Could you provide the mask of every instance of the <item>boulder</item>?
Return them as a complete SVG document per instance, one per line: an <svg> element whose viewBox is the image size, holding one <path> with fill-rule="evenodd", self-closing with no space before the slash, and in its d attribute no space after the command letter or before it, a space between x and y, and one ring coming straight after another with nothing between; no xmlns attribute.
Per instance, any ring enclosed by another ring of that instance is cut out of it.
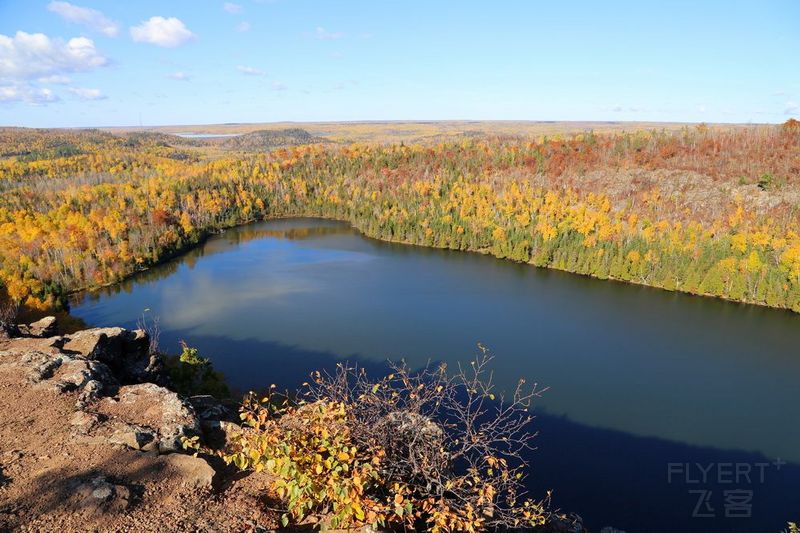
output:
<svg viewBox="0 0 800 533"><path fill-rule="evenodd" d="M159 461L163 463L172 474L180 478L182 485L196 489L211 489L215 473L214 469L202 458L184 454L171 454L169 455L160 457Z"/></svg>
<svg viewBox="0 0 800 533"><path fill-rule="evenodd" d="M109 418L133 426L152 430L159 452L164 453L182 450L182 438L200 434L200 424L191 404L181 399L175 392L151 383L121 386L116 398L106 397L97 403L97 412Z"/></svg>
<svg viewBox="0 0 800 533"><path fill-rule="evenodd" d="M85 391L87 387L93 388L89 382L96 381L110 389L117 385L116 381L108 368L104 364L94 361L64 357L56 375L57 380L55 385L57 389L62 392L79 391Z"/></svg>
<svg viewBox="0 0 800 533"><path fill-rule="evenodd" d="M45 338L55 336L58 331L57 322L56 318L52 316L48 316L41 319L26 326L27 336Z"/></svg>
<svg viewBox="0 0 800 533"><path fill-rule="evenodd" d="M62 349L67 353L79 354L87 359L99 361L107 365L120 382L128 384L151 382L164 384L166 377L161 359L157 354L149 354L149 337L143 330L132 331L117 327L111 328L96 328L85 330L66 336Z"/></svg>

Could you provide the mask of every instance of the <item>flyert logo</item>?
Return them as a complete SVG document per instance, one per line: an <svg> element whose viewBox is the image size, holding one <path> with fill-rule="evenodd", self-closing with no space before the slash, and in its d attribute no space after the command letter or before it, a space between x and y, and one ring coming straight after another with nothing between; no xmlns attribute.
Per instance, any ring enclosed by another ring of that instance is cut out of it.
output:
<svg viewBox="0 0 800 533"><path fill-rule="evenodd" d="M786 462L778 458L772 462L725 462L693 463L673 462L667 463L667 484L686 484L688 494L692 495L694 503L690 513L693 518L748 518L752 517L755 486L764 484L770 472L779 471ZM722 490L714 490L718 486L723 486Z"/></svg>

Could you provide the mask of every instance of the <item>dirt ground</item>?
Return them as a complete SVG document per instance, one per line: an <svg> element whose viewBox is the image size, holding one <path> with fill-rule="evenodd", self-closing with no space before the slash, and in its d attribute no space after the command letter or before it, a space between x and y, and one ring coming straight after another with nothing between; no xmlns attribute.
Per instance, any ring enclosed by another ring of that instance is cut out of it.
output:
<svg viewBox="0 0 800 533"><path fill-rule="evenodd" d="M4 343L0 340L0 531L137 531L253 531L273 529L276 525L275 514L266 510L262 489L267 481L256 474L244 477L210 470L202 459L178 453L166 454L137 451L121 445L94 442L77 437L70 420L82 413L75 408L78 392L59 392L45 382L32 383L24 366L3 363Z"/></svg>

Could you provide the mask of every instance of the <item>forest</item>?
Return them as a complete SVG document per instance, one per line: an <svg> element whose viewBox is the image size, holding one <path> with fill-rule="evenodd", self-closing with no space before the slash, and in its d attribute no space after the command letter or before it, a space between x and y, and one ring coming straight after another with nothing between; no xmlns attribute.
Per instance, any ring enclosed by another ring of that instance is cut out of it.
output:
<svg viewBox="0 0 800 533"><path fill-rule="evenodd" d="M346 220L368 236L396 242L478 252L542 267L800 312L800 123L792 119L782 125L722 129L700 125L671 131L659 130L598 134L587 132L549 137L469 136L443 142L414 144L338 143L309 137L308 144L263 150L262 143L228 142L212 150L171 135L148 133L113 134L96 130L64 130L0 129L0 287L6 316L23 310L63 309L68 293L114 283L191 247L220 229L269 217L314 216ZM305 140L296 130L286 135Z"/></svg>

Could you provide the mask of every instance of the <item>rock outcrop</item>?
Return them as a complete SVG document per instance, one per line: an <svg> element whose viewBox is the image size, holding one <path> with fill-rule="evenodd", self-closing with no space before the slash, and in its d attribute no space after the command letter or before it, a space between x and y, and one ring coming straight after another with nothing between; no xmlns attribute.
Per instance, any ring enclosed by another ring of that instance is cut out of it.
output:
<svg viewBox="0 0 800 533"><path fill-rule="evenodd" d="M149 353L149 339L146 333L141 330L130 331L119 327L112 328L97 328L81 331L65 337L65 342L62 348L64 352L80 355L89 360L101 362L108 366L119 381L125 384L150 382L164 384L166 379L163 373L163 364L159 356Z"/></svg>
<svg viewBox="0 0 800 533"><path fill-rule="evenodd" d="M160 355L149 353L149 338L143 330L130 331L122 328L96 328L56 337L57 326L53 317L48 317L31 324L17 326L18 336L5 340L0 353L0 365L17 366L24 371L31 383L63 393L77 392L76 411L69 421L79 442L90 443L108 443L128 446L132 449L165 453L182 450L182 438L201 434L201 425L192 405L164 386L168 381ZM224 413L221 404L215 411L213 399L206 399L205 411Z"/></svg>
<svg viewBox="0 0 800 533"><path fill-rule="evenodd" d="M45 318L31 324L0 326L0 531L75 531L92 530L233 531L273 529L276 524L274 514L262 504L264 480L237 476L225 469L222 461L206 455L196 457L183 452L183 437L199 437L201 442L219 449L239 426L236 404L225 404L208 395L185 399L169 388L169 380L161 356L151 354L147 333L117 328L95 328L59 336L55 318Z"/></svg>

